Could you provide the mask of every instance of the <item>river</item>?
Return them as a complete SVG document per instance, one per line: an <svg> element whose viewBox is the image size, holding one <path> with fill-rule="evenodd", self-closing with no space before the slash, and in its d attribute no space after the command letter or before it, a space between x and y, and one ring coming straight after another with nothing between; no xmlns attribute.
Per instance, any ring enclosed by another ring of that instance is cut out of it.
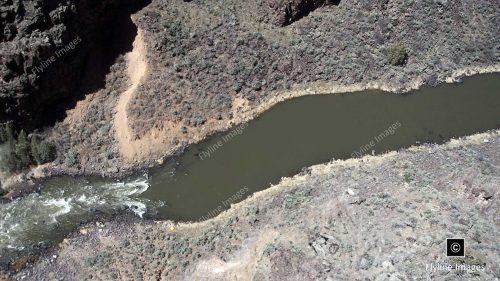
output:
<svg viewBox="0 0 500 281"><path fill-rule="evenodd" d="M301 97L279 104L256 119L224 133L218 134L198 144L192 146L180 156L169 159L166 163L143 174L117 181L107 179L58 177L44 181L40 194L34 194L0 205L0 262L5 265L10 258L23 254L34 252L61 240L81 222L125 211L130 211L141 217L151 217L185 221L192 221L210 218L252 194L279 182L280 178L298 173L305 167L334 159L343 159L368 154L377 154L425 142L441 143L453 138L500 128L500 74L488 74L466 78L463 83L441 85L437 87L427 87L402 95L391 94L373 90L355 93Z"/></svg>

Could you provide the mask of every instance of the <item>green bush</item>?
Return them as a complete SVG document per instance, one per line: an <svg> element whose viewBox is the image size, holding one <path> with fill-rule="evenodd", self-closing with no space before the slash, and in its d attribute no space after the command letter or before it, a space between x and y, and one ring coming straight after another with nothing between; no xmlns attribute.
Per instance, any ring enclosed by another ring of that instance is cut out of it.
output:
<svg viewBox="0 0 500 281"><path fill-rule="evenodd" d="M12 127L13 126L9 123L5 124L0 124L0 144L2 143L14 141L14 135Z"/></svg>
<svg viewBox="0 0 500 281"><path fill-rule="evenodd" d="M404 44L400 43L397 44L392 46L388 48L387 57L388 63L395 66L400 66L406 64L408 57L408 53Z"/></svg>
<svg viewBox="0 0 500 281"><path fill-rule="evenodd" d="M21 162L16 153L16 148L15 143L8 143L4 149L1 153L0 158L0 169L9 172L13 172L20 169L21 165L20 164Z"/></svg>
<svg viewBox="0 0 500 281"><path fill-rule="evenodd" d="M0 169L10 173L23 170L34 164L43 164L52 161L55 157L55 147L48 142L43 140L38 135L32 135L30 139L22 129L16 138L13 130L10 125L5 126L0 126L0 136L1 140L5 145L0 156Z"/></svg>
<svg viewBox="0 0 500 281"><path fill-rule="evenodd" d="M30 150L30 147L26 133L22 129L18 136L17 142L15 146L15 152L18 161L17 166L18 169L21 169L25 167L28 167L32 162Z"/></svg>
<svg viewBox="0 0 500 281"><path fill-rule="evenodd" d="M39 136L35 135L31 137L31 155L38 165L52 161L55 157L55 150L54 146L46 141L42 140L41 140Z"/></svg>

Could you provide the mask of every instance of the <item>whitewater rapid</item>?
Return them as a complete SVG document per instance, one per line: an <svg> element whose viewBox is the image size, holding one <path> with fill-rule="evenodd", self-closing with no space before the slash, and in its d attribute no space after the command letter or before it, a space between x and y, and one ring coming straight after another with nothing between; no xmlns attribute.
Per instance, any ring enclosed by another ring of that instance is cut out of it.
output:
<svg viewBox="0 0 500 281"><path fill-rule="evenodd" d="M120 211L130 211L142 218L148 210L162 205L162 202L154 202L150 200L137 197L150 187L146 174L138 178L129 181L111 182L104 180L96 180L74 179L68 177L49 180L44 183L40 193L34 193L7 203L0 204L0 261L16 253L46 245L60 240L82 222L90 220L97 214L113 214Z"/></svg>

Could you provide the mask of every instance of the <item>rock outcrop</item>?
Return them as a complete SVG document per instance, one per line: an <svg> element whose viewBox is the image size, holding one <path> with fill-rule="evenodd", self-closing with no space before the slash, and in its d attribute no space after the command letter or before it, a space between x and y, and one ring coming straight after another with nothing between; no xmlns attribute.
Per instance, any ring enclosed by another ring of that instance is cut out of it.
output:
<svg viewBox="0 0 500 281"><path fill-rule="evenodd" d="M317 8L326 5L338 5L341 0L290 0L292 1L284 0L270 0L268 4L269 8L271 8L274 13L275 19L276 24L280 26L285 26L291 24L305 16L306 16Z"/></svg>
<svg viewBox="0 0 500 281"><path fill-rule="evenodd" d="M128 16L145 4L145 1L135 0L76 1L54 0L50 1L40 0L31 1L7 0L0 3L0 52L1 56L0 69L0 122L13 121L20 127L29 130L50 124L64 116L64 111L74 106L74 102L85 94L102 86L102 81L117 53L122 52L131 47L134 34L127 36L117 29L127 29L125 22L129 22L128 28L135 28Z"/></svg>

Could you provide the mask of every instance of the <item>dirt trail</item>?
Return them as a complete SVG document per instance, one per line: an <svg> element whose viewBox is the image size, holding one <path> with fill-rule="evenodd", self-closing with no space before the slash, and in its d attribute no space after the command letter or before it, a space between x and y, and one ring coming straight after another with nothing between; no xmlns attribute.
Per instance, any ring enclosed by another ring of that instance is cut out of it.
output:
<svg viewBox="0 0 500 281"><path fill-rule="evenodd" d="M189 132L185 133L181 133L182 123L165 120L161 126L153 128L144 135L140 137L135 136L129 125L129 120L127 110L129 103L133 99L138 87L142 82L148 71L148 66L146 60L146 51L141 30L138 30L138 33L133 44L133 50L127 54L127 71L131 84L129 88L121 94L115 110L114 125L121 156L128 162L134 162L170 154L177 150L181 144L179 142L196 142L202 139L206 134L203 129L188 127Z"/></svg>
<svg viewBox="0 0 500 281"><path fill-rule="evenodd" d="M132 84L120 97L116 109L116 114L114 120L114 125L116 133L116 137L119 145L121 155L127 160L132 160L137 157L140 148L137 142L133 138L128 123L127 107L142 79L147 74L147 65L145 59L145 49L141 32L139 29L133 45L133 50L127 54L127 61L128 67L127 72Z"/></svg>

